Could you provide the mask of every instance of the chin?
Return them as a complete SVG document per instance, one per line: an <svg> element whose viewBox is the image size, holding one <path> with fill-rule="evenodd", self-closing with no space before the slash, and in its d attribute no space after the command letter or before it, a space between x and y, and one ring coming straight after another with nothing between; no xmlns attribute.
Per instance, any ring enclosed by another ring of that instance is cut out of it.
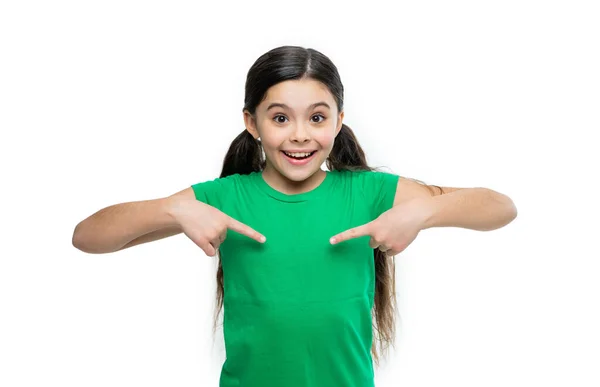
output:
<svg viewBox="0 0 600 387"><path fill-rule="evenodd" d="M287 169L283 171L280 171L280 173L291 181L300 182L304 181L312 176L321 169L319 164L317 168L293 170Z"/></svg>

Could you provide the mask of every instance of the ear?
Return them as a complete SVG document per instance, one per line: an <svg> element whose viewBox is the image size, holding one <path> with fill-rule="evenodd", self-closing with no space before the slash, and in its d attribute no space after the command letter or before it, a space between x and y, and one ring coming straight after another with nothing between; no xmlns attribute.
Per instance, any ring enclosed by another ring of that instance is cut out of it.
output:
<svg viewBox="0 0 600 387"><path fill-rule="evenodd" d="M256 127L256 121L254 117L250 114L248 110L243 110L243 117L245 124L246 130L255 138L253 139L258 139L260 136Z"/></svg>
<svg viewBox="0 0 600 387"><path fill-rule="evenodd" d="M336 129L335 136L337 136L342 127L344 115L344 111L342 111L338 116L338 120Z"/></svg>

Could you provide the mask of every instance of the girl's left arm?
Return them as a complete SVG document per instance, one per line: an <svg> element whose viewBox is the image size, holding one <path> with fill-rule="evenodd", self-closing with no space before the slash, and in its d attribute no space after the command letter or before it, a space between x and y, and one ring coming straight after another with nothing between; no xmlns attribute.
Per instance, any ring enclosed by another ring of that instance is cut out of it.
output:
<svg viewBox="0 0 600 387"><path fill-rule="evenodd" d="M503 227L513 221L517 215L517 208L511 199L505 195L487 188L463 188L428 186L424 186L413 181L400 177L394 201L394 207L400 204L409 202L413 205L420 207L422 215L422 230L434 227L458 227L481 231L489 231Z"/></svg>
<svg viewBox="0 0 600 387"><path fill-rule="evenodd" d="M351 239L367 235L371 236L369 244L371 248L378 248L389 256L393 256L405 250L415 239L421 230L434 227L458 227L482 231L492 230L505 226L517 217L517 209L511 199L507 196L486 188L460 188L429 186L401 177L398 182L397 188L392 208L384 212L373 221L344 231L332 237L330 243L335 244Z"/></svg>
<svg viewBox="0 0 600 387"><path fill-rule="evenodd" d="M487 188L465 188L456 191L427 198L425 206L425 214L422 229L437 227L458 227L481 231L491 231L505 226L514 220L517 216L517 208L511 199L505 195Z"/></svg>

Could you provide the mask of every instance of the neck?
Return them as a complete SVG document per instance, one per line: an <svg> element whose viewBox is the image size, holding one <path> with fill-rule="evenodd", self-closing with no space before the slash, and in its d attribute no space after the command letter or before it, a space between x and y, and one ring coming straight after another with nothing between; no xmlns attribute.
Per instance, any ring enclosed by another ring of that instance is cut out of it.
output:
<svg viewBox="0 0 600 387"><path fill-rule="evenodd" d="M324 180L326 176L326 172L320 168L307 178L301 181L295 181L290 179L278 171L267 163L264 171L262 172L263 178L271 187L282 193L290 195L305 193L317 188Z"/></svg>

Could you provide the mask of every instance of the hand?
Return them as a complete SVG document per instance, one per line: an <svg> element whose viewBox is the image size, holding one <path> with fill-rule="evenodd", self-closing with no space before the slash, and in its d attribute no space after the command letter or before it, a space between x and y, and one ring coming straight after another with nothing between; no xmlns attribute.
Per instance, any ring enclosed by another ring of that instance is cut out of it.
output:
<svg viewBox="0 0 600 387"><path fill-rule="evenodd" d="M171 212L182 229L183 233L204 251L207 255L212 257L216 255L216 251L226 238L227 229L230 229L239 233L247 236L261 243L266 241L265 237L250 227L230 217L216 208L197 200L183 200L174 205Z"/></svg>
<svg viewBox="0 0 600 387"><path fill-rule="evenodd" d="M388 256L393 256L405 250L416 238L418 234L423 228L424 222L428 213L427 201L423 200L413 200L398 205L383 213L376 219L363 225L349 229L332 237L330 243L335 244L350 239L368 235L371 236L369 244L372 249L378 248Z"/></svg>

